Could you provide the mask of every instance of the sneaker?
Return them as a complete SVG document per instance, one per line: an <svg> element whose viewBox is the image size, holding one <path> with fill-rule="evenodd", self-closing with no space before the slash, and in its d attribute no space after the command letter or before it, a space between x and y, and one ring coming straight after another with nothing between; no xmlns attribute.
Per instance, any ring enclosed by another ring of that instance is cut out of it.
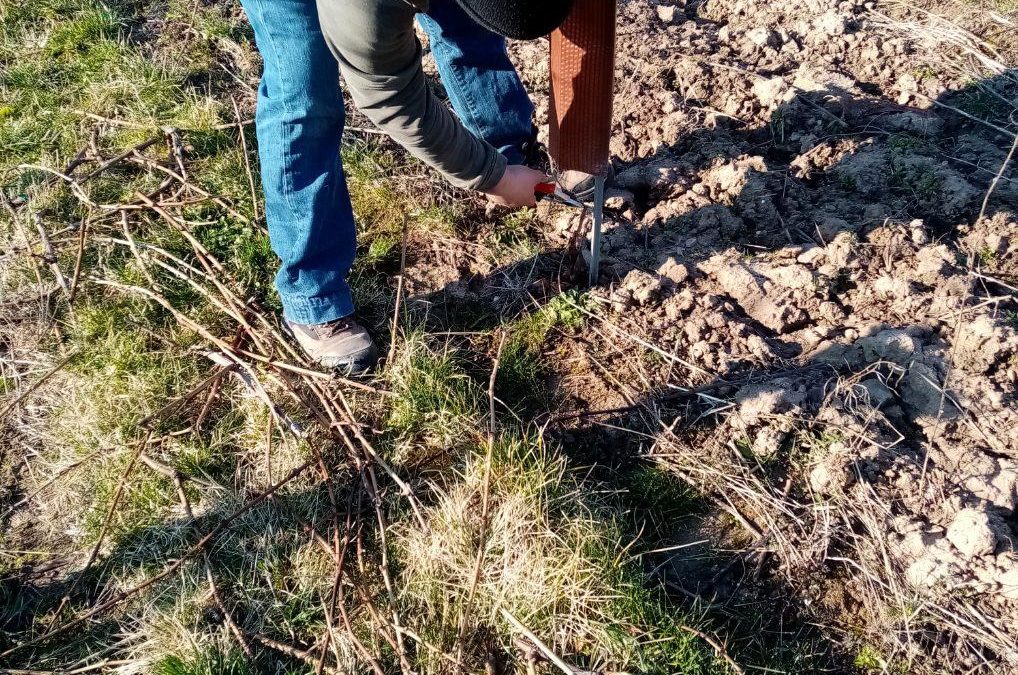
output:
<svg viewBox="0 0 1018 675"><path fill-rule="evenodd" d="M378 353L376 346L366 329L349 317L346 317L322 324L301 324L284 320L284 322L307 355L317 363L327 368L337 370L340 374L356 376L367 374L377 363Z"/></svg>
<svg viewBox="0 0 1018 675"><path fill-rule="evenodd" d="M551 174L552 164L546 146L537 139L538 129L533 125L530 139L523 143L521 150L523 157L523 163L530 168L541 171L547 174Z"/></svg>
<svg viewBox="0 0 1018 675"><path fill-rule="evenodd" d="M563 190L577 200L588 205L592 205L595 193L595 176L577 170L567 170L558 174L557 179ZM614 168L609 165L606 177L606 188L611 185L614 179Z"/></svg>

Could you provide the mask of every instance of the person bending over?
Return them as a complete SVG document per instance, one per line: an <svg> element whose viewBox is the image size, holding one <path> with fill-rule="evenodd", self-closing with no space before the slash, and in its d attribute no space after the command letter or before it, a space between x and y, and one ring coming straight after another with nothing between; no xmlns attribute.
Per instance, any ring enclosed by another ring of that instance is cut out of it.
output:
<svg viewBox="0 0 1018 675"><path fill-rule="evenodd" d="M510 207L533 206L535 185L546 177L523 164L526 145L533 140L533 105L506 53L505 38L532 39L549 33L565 20L573 0L242 0L264 63L256 110L256 130L270 241L281 263L275 282L284 308L284 321L304 351L318 364L348 374L364 374L377 363L377 350L368 332L353 319L354 307L347 279L356 251L355 221L339 152L345 114L339 83L340 72L356 105L373 122L415 156L443 174L453 185L485 193L492 201ZM455 115L430 91L421 66L422 48L413 26L415 18L425 33Z"/></svg>

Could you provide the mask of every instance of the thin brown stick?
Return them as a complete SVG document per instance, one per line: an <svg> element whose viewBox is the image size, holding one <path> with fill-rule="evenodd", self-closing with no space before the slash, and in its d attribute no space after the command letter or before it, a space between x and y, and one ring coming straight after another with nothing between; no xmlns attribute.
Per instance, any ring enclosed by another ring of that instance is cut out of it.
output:
<svg viewBox="0 0 1018 675"><path fill-rule="evenodd" d="M272 482L272 437L275 418L271 414L267 416L265 439L265 454L266 480L270 485Z"/></svg>
<svg viewBox="0 0 1018 675"><path fill-rule="evenodd" d="M73 304L77 291L80 278L85 250L86 238L89 220L86 216L81 222L79 228L78 247L68 295L68 303Z"/></svg>
<svg viewBox="0 0 1018 675"><path fill-rule="evenodd" d="M315 663L315 658L311 650L290 645L267 637L259 634L249 633L250 639L274 650L301 661L314 665ZM325 672L335 675L345 675L345 672L336 667L330 666L325 668Z"/></svg>
<svg viewBox="0 0 1018 675"><path fill-rule="evenodd" d="M17 229L23 240L27 257L33 269L40 291L43 289L43 284L42 277L36 257L33 252L33 248L31 240L25 230L18 213L13 204L8 197L5 190L0 190L0 200L10 215L15 229Z"/></svg>
<svg viewBox="0 0 1018 675"><path fill-rule="evenodd" d="M399 316L405 280L406 264L406 257L408 230L406 219L404 215L402 234L402 241L400 265L400 271L397 282L397 288L390 335L390 346L386 361L387 365L392 364L395 355L396 347L396 340L399 323Z"/></svg>
<svg viewBox="0 0 1018 675"><path fill-rule="evenodd" d="M1009 130L979 118L959 108L949 105L925 95L920 92L914 91L912 95L923 100L928 103L951 111L967 118L979 124L981 124L1007 137L1014 139L1017 136Z"/></svg>
<svg viewBox="0 0 1018 675"><path fill-rule="evenodd" d="M119 127L141 130L147 130L152 129L154 125L148 125L107 117L90 112L74 108L71 112L88 118L97 121ZM226 123L207 127L212 130L224 130L236 127L237 123ZM242 120L243 125L248 126L255 122L254 118Z"/></svg>
<svg viewBox="0 0 1018 675"><path fill-rule="evenodd" d="M227 374L233 370L234 366L225 366L219 368L211 375L201 381L190 390L181 396L171 401L152 413L139 420L139 425L145 427L151 426L153 422L177 411L184 405L192 400L204 391L218 382Z"/></svg>
<svg viewBox="0 0 1018 675"><path fill-rule="evenodd" d="M566 675L577 675L577 670L568 664L556 654L546 645L531 631L506 609L500 606L500 611L504 618L515 628L525 636L555 665Z"/></svg>
<svg viewBox="0 0 1018 675"><path fill-rule="evenodd" d="M203 423L209 413L214 402L218 395L222 385L222 380L217 380L213 385L205 399L201 409L194 422L193 427L197 430L201 429Z"/></svg>
<svg viewBox="0 0 1018 675"><path fill-rule="evenodd" d="M81 572L72 584L72 590L79 579L83 579L98 556L114 514L118 506L127 481L143 452L148 445L153 432L150 428L142 439L138 441L136 448L119 480L113 496L110 502L96 541Z"/></svg>
<svg viewBox="0 0 1018 675"><path fill-rule="evenodd" d="M1010 149L1006 157L999 170L992 181L986 193L982 202L979 214L976 220L977 223L982 220L985 214L988 202L991 196L995 190L998 183L1001 179L1008 165L1011 161L1018 147L1018 135L1015 135Z"/></svg>
<svg viewBox="0 0 1018 675"><path fill-rule="evenodd" d="M379 547L381 558L379 567L390 603L390 609L401 668L405 675L411 675L413 671L408 659L405 645L402 640L401 623L397 607L395 592L389 569L387 547L387 522L381 507L381 498L378 488L377 480L372 465L366 465L366 472L361 476L367 476L364 484L368 491L368 496L371 500L374 507L379 528Z"/></svg>
<svg viewBox="0 0 1018 675"><path fill-rule="evenodd" d="M153 125L145 125L107 117L91 112L78 109L72 109L71 112L86 117L95 121L103 122L115 126L134 129L151 129Z"/></svg>
<svg viewBox="0 0 1018 675"><path fill-rule="evenodd" d="M391 624L390 620L383 618L374 603L369 593L363 588L362 584L354 583L353 587L360 597L363 606L368 610L375 633L386 641L395 653L400 651L400 644L388 629ZM362 576L367 574L366 566L364 562L364 552L362 542L362 538L358 535L356 551L359 570ZM401 670L403 665L401 660Z"/></svg>
<svg viewBox="0 0 1018 675"><path fill-rule="evenodd" d="M338 562L340 558L340 546L339 533L340 529L339 516L339 508L333 486L333 480L330 472L322 456L318 444L313 444L313 453L332 508L334 523L333 533L334 537L334 554ZM332 639L332 634L330 630L325 636L315 664L315 674L319 675L322 671L326 651L329 643ZM327 611L327 621L331 621Z"/></svg>
<svg viewBox="0 0 1018 675"><path fill-rule="evenodd" d="M373 446L364 436L355 418L344 393L339 391L339 396L348 425L369 456L382 468L397 485L409 503L419 523L423 529L428 530L427 523L423 516L417 499L410 487L399 475L376 451Z"/></svg>
<svg viewBox="0 0 1018 675"><path fill-rule="evenodd" d="M744 671L728 654L727 650L718 641L707 634L694 628L681 624L678 626L683 630L695 635L706 642L713 648L718 655L722 658L737 675L744 675Z"/></svg>
<svg viewBox="0 0 1018 675"><path fill-rule="evenodd" d="M193 520L194 515L184 487L183 477L178 470L158 460L143 452L139 459L144 464L152 470L173 482L178 494L178 498L181 504L182 509L188 519Z"/></svg>
<svg viewBox="0 0 1018 675"><path fill-rule="evenodd" d="M131 159L137 163L161 172L175 179L180 183L189 189L203 196L212 201L243 222L249 223L250 219L238 212L222 198L206 191L193 183L179 173L169 168L142 156L133 156ZM235 125L226 125L226 129Z"/></svg>
<svg viewBox="0 0 1018 675"><path fill-rule="evenodd" d="M83 183L97 176L118 163L123 161L129 157L135 152L139 152L153 145L164 138L163 133L152 137L130 148L110 159L105 161L93 170L79 179L78 183Z"/></svg>
<svg viewBox="0 0 1018 675"><path fill-rule="evenodd" d="M346 545L351 519L351 511L352 493L348 499L348 507L346 515L346 526L342 542L339 537L339 528L334 526L334 544L332 549L312 526L307 526L315 540L325 551L333 556L335 564L335 571L333 577L333 584L327 600L323 599L322 604L326 619L327 640L323 640L315 673L319 672L326 651L331 645L336 661L340 661L338 643L334 628L334 616L337 599L341 591L343 571L342 564L346 550ZM338 526L338 514L333 514L334 520Z"/></svg>
<svg viewBox="0 0 1018 675"><path fill-rule="evenodd" d="M39 213L35 212L32 216L41 241L43 246L43 253L44 259L49 265L58 284L68 297L70 292L68 283L59 266L58 260L47 234Z"/></svg>
<svg viewBox="0 0 1018 675"><path fill-rule="evenodd" d="M93 160L87 156L91 146L97 142L97 129L93 128L89 142L89 146L82 147L75 156L66 166L63 172L69 176L82 164Z"/></svg>
<svg viewBox="0 0 1018 675"><path fill-rule="evenodd" d="M246 172L250 190L253 214L255 220L259 220L259 214L257 194L249 159L245 132L236 98L231 96L231 99L237 121L237 128L239 133L241 144L241 150L243 155Z"/></svg>
<svg viewBox="0 0 1018 675"><path fill-rule="evenodd" d="M226 606L220 593L212 572L208 554L206 551L206 556L205 566L206 576L210 591L216 604L223 616L224 622L237 641L242 651L248 659L255 658L249 642L244 632L236 623Z"/></svg>
<svg viewBox="0 0 1018 675"><path fill-rule="evenodd" d="M228 354L245 357L277 369L284 370L321 380L338 381L355 388L386 396L393 396L392 392L385 391L367 384L298 366L247 350L233 348L226 342L210 333L206 328L178 310L162 296L150 289L138 286L125 284L92 276L92 282L144 295L154 301L168 311L184 327L196 333Z"/></svg>
<svg viewBox="0 0 1018 675"><path fill-rule="evenodd" d="M169 224L183 236L197 253L199 261L211 276L225 271L222 265L191 233L183 223L142 193L136 191L135 196L147 206L157 213Z"/></svg>
<svg viewBox="0 0 1018 675"><path fill-rule="evenodd" d="M165 130L167 139L168 151L169 156L176 164L182 176L186 179L188 176L186 165L184 161L184 150L182 140L181 141L179 130L171 127ZM185 185L180 187L185 190Z"/></svg>
<svg viewBox="0 0 1018 675"><path fill-rule="evenodd" d="M339 544L338 555L334 552L336 563L336 572L330 597L329 606L334 609L338 609L348 637L353 643L354 647L365 661L369 663L375 675L384 675L384 671L380 663L366 648L354 631L346 607L345 594L343 590L342 580L344 576L344 564L351 540L353 529L353 516L354 508L353 503L355 494L352 490L347 503L347 509L343 537ZM362 480L356 493L359 512L364 493L364 484ZM328 545L322 540L325 550L329 550ZM327 612L327 616L331 616L331 612Z"/></svg>
<svg viewBox="0 0 1018 675"><path fill-rule="evenodd" d="M0 675L79 675L83 673L129 665L138 662L129 660L105 660L100 662L68 670L43 670L29 669L7 668L0 668Z"/></svg>

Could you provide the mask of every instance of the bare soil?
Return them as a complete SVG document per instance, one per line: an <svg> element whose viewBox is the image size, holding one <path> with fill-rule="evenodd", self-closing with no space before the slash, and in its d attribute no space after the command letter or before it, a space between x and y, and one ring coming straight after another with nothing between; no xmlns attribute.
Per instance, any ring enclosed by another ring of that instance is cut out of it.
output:
<svg viewBox="0 0 1018 675"><path fill-rule="evenodd" d="M674 553L672 585L687 594L719 593L719 575L777 582L809 616L821 617L844 644L874 646L884 662L907 663L910 671L1011 672L1018 666L1018 574L1016 502L1018 498L1018 302L1018 179L1006 159L1014 141L1018 80L1012 67L1015 15L978 13L965 6L941 5L930 10L953 18L949 24L920 8L859 2L721 0L681 3L632 0L621 4L613 153L616 176L599 286L589 292L604 317L581 336L561 336L551 349L559 408L549 418L572 443L594 428L599 448L657 459L720 505L698 527L718 549L743 547L742 564L692 565L702 546ZM588 221L575 211L543 207L546 254L497 270L453 260L444 292L504 307L582 283ZM547 44L514 44L512 52L546 115ZM945 31L976 47L967 51L943 36ZM721 513L734 527L710 524ZM973 53L1005 66L995 70Z"/></svg>

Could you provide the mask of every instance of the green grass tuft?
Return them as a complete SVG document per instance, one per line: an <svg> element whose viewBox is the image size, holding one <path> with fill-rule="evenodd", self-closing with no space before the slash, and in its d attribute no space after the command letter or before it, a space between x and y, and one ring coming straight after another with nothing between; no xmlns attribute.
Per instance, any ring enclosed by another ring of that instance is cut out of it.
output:
<svg viewBox="0 0 1018 675"><path fill-rule="evenodd" d="M568 291L553 298L542 308L517 320L508 327L508 336L502 350L500 366L496 379L496 395L518 415L534 413L548 404L548 394L545 382L549 374L542 352L548 333L555 327L565 331L575 331L583 325L584 315L576 306L584 307L587 302L585 296L574 291Z"/></svg>
<svg viewBox="0 0 1018 675"><path fill-rule="evenodd" d="M242 653L232 651L225 652L214 649L194 656L184 657L176 655L167 655L152 664L150 671L153 675L253 675L259 671L248 663Z"/></svg>
<svg viewBox="0 0 1018 675"><path fill-rule="evenodd" d="M385 423L388 431L404 441L412 440L427 447L457 447L470 440L471 430L479 418L480 386L468 375L461 357L449 346L434 348L428 344L423 334L415 333L407 338L386 373L394 395Z"/></svg>

